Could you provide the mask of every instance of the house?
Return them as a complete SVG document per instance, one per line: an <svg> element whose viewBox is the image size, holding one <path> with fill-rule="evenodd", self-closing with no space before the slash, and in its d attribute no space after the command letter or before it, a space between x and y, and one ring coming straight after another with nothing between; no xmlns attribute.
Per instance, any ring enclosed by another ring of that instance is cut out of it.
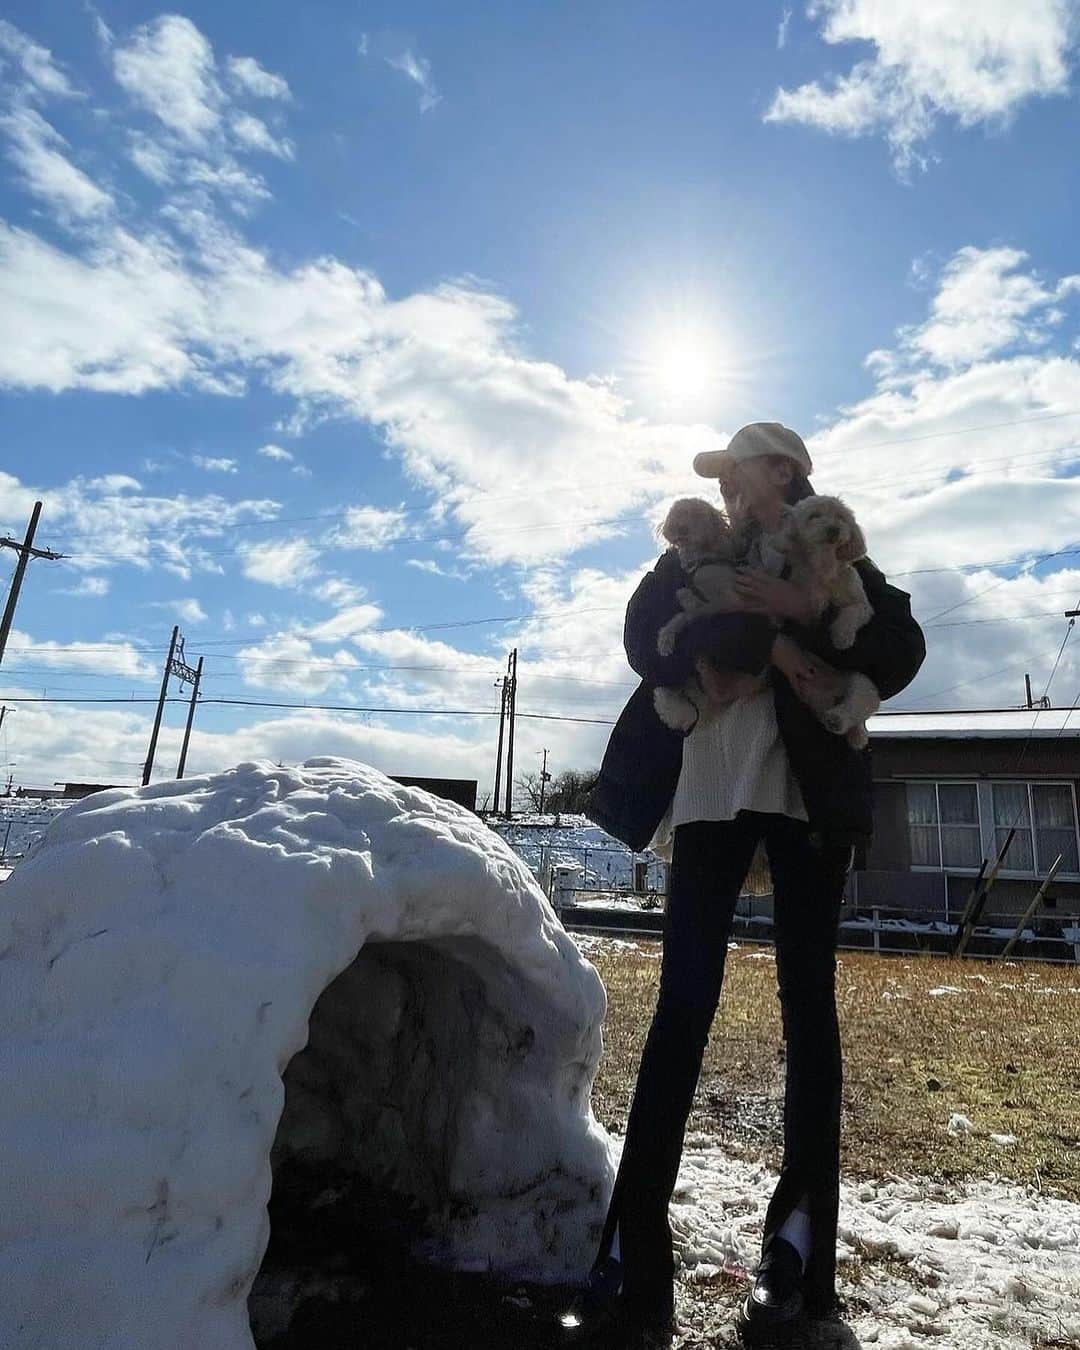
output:
<svg viewBox="0 0 1080 1350"><path fill-rule="evenodd" d="M962 712L880 714L870 721L874 772L875 837L853 882L860 911L877 905L915 920L957 922L984 859L990 867L1012 826L1016 831L980 921L987 926L1014 927L1058 854L1063 860L1047 901L1031 923L1036 932L1048 934L1076 924L1080 908L1080 845L1078 841L1077 786L1080 775L1080 712L1066 709L1015 709Z"/></svg>

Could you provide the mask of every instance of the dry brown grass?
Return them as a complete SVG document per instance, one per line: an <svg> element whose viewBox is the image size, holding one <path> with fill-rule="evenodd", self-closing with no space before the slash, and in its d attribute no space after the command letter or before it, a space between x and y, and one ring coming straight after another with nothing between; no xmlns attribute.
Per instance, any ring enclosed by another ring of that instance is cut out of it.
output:
<svg viewBox="0 0 1080 1350"><path fill-rule="evenodd" d="M1080 1122L1080 972L1071 967L955 962L936 957L888 957L842 952L836 981L845 1053L843 1171L850 1178L920 1175L953 1181L997 1176L1080 1201ZM712 1132L733 1152L779 1165L784 1059L773 963L766 948L743 945L730 952L720 1010L707 1051L689 1128ZM594 1089L594 1110L608 1128L622 1131L655 999L659 974L658 943L643 940L635 950L602 948L589 953L609 992L604 1053ZM953 1112L968 1116L979 1133L953 1138L945 1128ZM991 1133L1016 1135L1014 1146L993 1144ZM962 993L933 996L930 989L956 987Z"/></svg>

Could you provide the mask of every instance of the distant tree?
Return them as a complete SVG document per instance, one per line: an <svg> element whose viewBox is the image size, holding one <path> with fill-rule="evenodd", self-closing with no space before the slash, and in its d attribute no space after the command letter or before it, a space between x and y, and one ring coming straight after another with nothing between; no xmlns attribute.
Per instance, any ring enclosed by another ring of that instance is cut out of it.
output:
<svg viewBox="0 0 1080 1350"><path fill-rule="evenodd" d="M597 776L597 772L568 769L552 777L543 795L544 814L558 814L563 813L578 814L584 811L586 798ZM523 772L515 781L515 789L528 803L528 809L539 812L541 800L541 781L539 772Z"/></svg>
<svg viewBox="0 0 1080 1350"><path fill-rule="evenodd" d="M524 796L533 811L540 811L541 789L541 780L539 772L525 772L518 777L515 783L515 789ZM545 795L545 811L551 794L549 788Z"/></svg>
<svg viewBox="0 0 1080 1350"><path fill-rule="evenodd" d="M549 786L545 805L547 810L557 813L580 813L584 811L587 796L597 777L596 770L587 771L572 769L567 769L555 776Z"/></svg>

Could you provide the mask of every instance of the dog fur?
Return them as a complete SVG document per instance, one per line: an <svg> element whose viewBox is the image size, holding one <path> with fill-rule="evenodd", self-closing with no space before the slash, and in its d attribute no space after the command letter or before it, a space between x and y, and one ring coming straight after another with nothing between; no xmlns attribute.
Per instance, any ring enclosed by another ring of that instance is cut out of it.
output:
<svg viewBox="0 0 1080 1350"><path fill-rule="evenodd" d="M803 586L811 597L818 616L831 606L836 612L830 624L830 639L838 651L848 650L854 643L859 631L874 614L853 561L866 555L866 540L852 512L838 497L812 495L787 510L773 541L789 560L791 580ZM854 671L842 674L826 667L840 681L823 681L811 705L818 718L834 733L844 735L852 745L860 749L869 744L864 721L880 707L880 692L866 676Z"/></svg>
<svg viewBox="0 0 1080 1350"><path fill-rule="evenodd" d="M656 648L661 655L670 655L680 634L694 621L738 608L734 589L736 545L732 528L723 513L702 498L683 498L674 502L658 532L660 536L676 549L683 570L692 582L675 593L681 610L659 630ZM699 682L694 678L680 688L661 686L654 690L654 707L664 724L676 730L689 731L710 707Z"/></svg>

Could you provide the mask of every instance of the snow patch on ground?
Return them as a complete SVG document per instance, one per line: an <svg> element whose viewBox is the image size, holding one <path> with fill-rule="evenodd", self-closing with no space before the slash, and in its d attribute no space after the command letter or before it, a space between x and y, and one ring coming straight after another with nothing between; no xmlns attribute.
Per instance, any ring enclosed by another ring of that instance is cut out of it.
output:
<svg viewBox="0 0 1080 1350"><path fill-rule="evenodd" d="M431 1143L431 1179L446 1201L430 1218L431 1254L450 1262L543 1281L581 1277L593 1254L613 1174L608 1138L592 1115L589 1096L600 1053L605 997L600 979L559 923L524 863L470 812L348 760L314 759L295 769L254 762L218 775L103 792L65 809L0 890L0 1290L0 1346L54 1350L246 1350L252 1345L246 1300L267 1243L272 1154L285 1099L283 1073L308 1039L311 1013L323 992L361 956L373 983L363 1006L365 1046L402 1039L403 1100L423 1110L362 1094L365 1061L356 1053L335 1115L299 1096L288 1147L314 1157L350 1119L376 1120L368 1151L373 1174L394 1170L394 1139ZM349 1057L347 984L337 984L321 1037L328 1054ZM410 1080L427 1006L426 1049L450 1044L454 1054ZM463 971L457 1001L449 972ZM314 1068L298 1087L319 1087ZM454 1023L430 1025L448 1007Z"/></svg>
<svg viewBox="0 0 1080 1350"><path fill-rule="evenodd" d="M840 1291L852 1309L846 1319L860 1342L890 1350L947 1345L953 1350L1027 1350L1034 1340L1080 1345L1080 1205L993 1181L951 1187L924 1180L893 1180L842 1185L838 1244ZM757 1262L763 1218L776 1178L767 1168L731 1158L705 1136L689 1135L670 1214L683 1280L702 1280L724 1270L733 1274L749 1273ZM910 1274L908 1281L873 1268L875 1259L891 1258L890 1272L899 1260ZM857 1256L863 1263L860 1280L852 1282L847 1274Z"/></svg>

